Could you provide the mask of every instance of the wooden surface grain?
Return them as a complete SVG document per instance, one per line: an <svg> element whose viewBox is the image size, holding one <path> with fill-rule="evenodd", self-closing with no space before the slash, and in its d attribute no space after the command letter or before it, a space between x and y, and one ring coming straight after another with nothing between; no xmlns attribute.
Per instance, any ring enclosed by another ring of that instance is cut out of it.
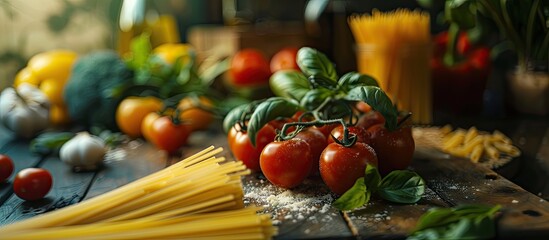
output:
<svg viewBox="0 0 549 240"><path fill-rule="evenodd" d="M243 178L244 204L264 207L262 211L271 214L273 223L279 227L279 234L275 239L402 239L412 230L420 216L432 207L449 207L467 203L498 204L503 206L502 215L498 218L497 239L513 239L518 237L541 238L549 235L549 203L537 194L533 194L494 171L475 164L466 159L454 158L445 158L424 149L417 149L411 168L425 179L428 187L422 199L416 204L407 205L390 203L375 197L370 203L354 211L341 212L330 206L335 198L323 184L319 177L311 177L300 186L292 190L278 188L269 183L260 173L254 173ZM225 135L218 130L210 130L192 136L188 145L183 148L180 156L167 155L142 140L134 140L110 151L105 160L105 164L96 171L86 172L77 172L60 161L57 156L40 156L28 152L28 141L16 140L10 135L0 134L0 149L1 153L10 155L14 160L17 171L27 167L40 167L48 169L54 176L54 185L51 191L44 199L33 202L23 201L13 194L11 187L13 177L0 185L0 226L91 198L157 171L207 147L212 145L224 148L223 156L230 160L234 160L228 150ZM527 153L524 158L513 160L514 166L520 166L531 157L546 157L546 151L539 148L548 144L548 131L533 131L541 125L529 124L517 128L514 140L520 141L522 135L525 145L520 148Z"/></svg>

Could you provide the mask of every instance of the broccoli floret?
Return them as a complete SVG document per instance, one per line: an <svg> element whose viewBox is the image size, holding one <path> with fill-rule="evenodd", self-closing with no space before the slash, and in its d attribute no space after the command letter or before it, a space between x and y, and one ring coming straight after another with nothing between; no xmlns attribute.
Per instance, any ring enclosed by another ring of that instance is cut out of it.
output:
<svg viewBox="0 0 549 240"><path fill-rule="evenodd" d="M73 68L71 76L65 87L64 93L64 97L68 110L70 118L75 122L83 125L89 127L95 126L115 131L118 129L115 119L116 109L119 103L125 96L125 91L132 83L134 73L116 53L112 51L103 51L89 54L77 60Z"/></svg>

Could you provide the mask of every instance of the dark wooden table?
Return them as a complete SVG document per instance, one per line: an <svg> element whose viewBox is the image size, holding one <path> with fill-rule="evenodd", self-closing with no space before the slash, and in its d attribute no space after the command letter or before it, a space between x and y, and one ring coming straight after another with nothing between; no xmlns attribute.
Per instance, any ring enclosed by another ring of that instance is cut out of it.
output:
<svg viewBox="0 0 549 240"><path fill-rule="evenodd" d="M245 203L263 206L265 211L271 214L274 222L279 228L277 239L354 239L358 238L373 239L402 239L414 227L419 216L432 207L447 207L470 203L499 204L503 206L503 214L498 218L497 239L545 239L549 234L549 142L549 125L546 119L529 118L490 122L460 121L461 127L476 125L479 129L488 130L499 129L511 137L523 151L523 155L505 166L495 171L480 166L465 159L439 159L435 156L423 153L419 148L411 168L420 174L428 182L427 192L417 204L409 205L394 204L375 199L364 207L350 212L340 212L330 206L334 198L324 186L319 178L311 178L296 189L287 190L274 187L259 174L253 174L244 178ZM0 153L7 154L13 158L17 171L29 167L40 167L49 170L55 178L53 188L44 199L33 202L23 201L13 194L11 186L13 177L0 185L0 224L3 225L31 217L91 198L166 167L182 158L211 145L227 148L225 138L221 132L213 130L196 134L191 137L189 145L184 148L182 157L170 157L141 140L136 140L110 151L105 161L105 166L98 171L76 173L55 156L39 156L29 152L28 141L16 139L2 127L0 133ZM224 156L232 158L227 149Z"/></svg>

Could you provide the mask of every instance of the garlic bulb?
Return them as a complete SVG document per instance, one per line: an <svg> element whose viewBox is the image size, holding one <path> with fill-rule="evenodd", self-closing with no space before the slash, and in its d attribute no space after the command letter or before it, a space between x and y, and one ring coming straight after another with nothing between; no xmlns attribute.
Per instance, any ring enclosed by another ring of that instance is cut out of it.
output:
<svg viewBox="0 0 549 240"><path fill-rule="evenodd" d="M32 138L39 132L47 128L49 124L49 110L50 104L45 94L36 87L26 83L23 83L15 89L10 87L3 90L0 96L0 122L8 129L14 132L18 136L24 138Z"/></svg>
<svg viewBox="0 0 549 240"><path fill-rule="evenodd" d="M83 170L84 171L95 170L102 162L107 150L104 141L99 137L91 135L87 132L80 132L74 137L63 145L60 150L60 159L64 162L74 167L75 170L79 171Z"/></svg>

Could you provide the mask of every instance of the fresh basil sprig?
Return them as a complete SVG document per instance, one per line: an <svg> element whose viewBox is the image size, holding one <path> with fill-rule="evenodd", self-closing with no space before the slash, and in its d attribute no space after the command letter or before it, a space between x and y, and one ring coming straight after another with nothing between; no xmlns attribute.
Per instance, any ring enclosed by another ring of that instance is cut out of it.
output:
<svg viewBox="0 0 549 240"><path fill-rule="evenodd" d="M290 117L296 112L302 108L296 100L279 97L272 97L259 104L254 111L251 116L247 127L248 135L254 137L250 137L250 141L254 147L255 145L257 133L262 127L270 121L275 119L279 117Z"/></svg>
<svg viewBox="0 0 549 240"><path fill-rule="evenodd" d="M381 181L381 177L377 169L373 165L367 164L365 172L365 177L362 177L356 180L355 184L352 187L333 203L334 207L340 210L351 210L359 207L369 202L372 193L376 191Z"/></svg>
<svg viewBox="0 0 549 240"><path fill-rule="evenodd" d="M385 126L390 131L397 129L397 122L398 112L397 108L393 105L390 99L384 92L381 88L373 86L359 86L350 90L347 94L346 99L354 101L364 101L369 105L376 111L380 112L384 116L386 121Z"/></svg>
<svg viewBox="0 0 549 240"><path fill-rule="evenodd" d="M272 92L277 96L294 99L300 101L307 92L311 90L310 84L308 80L303 73L296 70L282 70L274 73L271 77L269 82Z"/></svg>
<svg viewBox="0 0 549 240"><path fill-rule="evenodd" d="M298 50L297 57L296 61L301 70L305 75L306 77L313 76L319 76L327 78L336 83L338 78L336 70L333 63L327 58L324 54L317 50L309 47L303 47Z"/></svg>
<svg viewBox="0 0 549 240"><path fill-rule="evenodd" d="M352 187L333 203L334 207L340 210L352 210L362 206L367 203L368 203L372 194L376 193L384 199L392 202L409 204L414 203L420 200L425 190L425 182L417 173L407 170L395 170L383 178L382 179L377 169L377 168L367 164L365 177L359 178Z"/></svg>
<svg viewBox="0 0 549 240"><path fill-rule="evenodd" d="M420 200L425 191L425 182L417 173L407 170L397 170L393 171L383 178L380 185L378 193L383 199L393 202L409 204L414 203Z"/></svg>
<svg viewBox="0 0 549 240"><path fill-rule="evenodd" d="M463 205L452 208L432 208L421 216L415 228L407 239L412 240L449 239L491 239L495 237L495 215L500 209L501 205L491 206L469 204L471 205Z"/></svg>

